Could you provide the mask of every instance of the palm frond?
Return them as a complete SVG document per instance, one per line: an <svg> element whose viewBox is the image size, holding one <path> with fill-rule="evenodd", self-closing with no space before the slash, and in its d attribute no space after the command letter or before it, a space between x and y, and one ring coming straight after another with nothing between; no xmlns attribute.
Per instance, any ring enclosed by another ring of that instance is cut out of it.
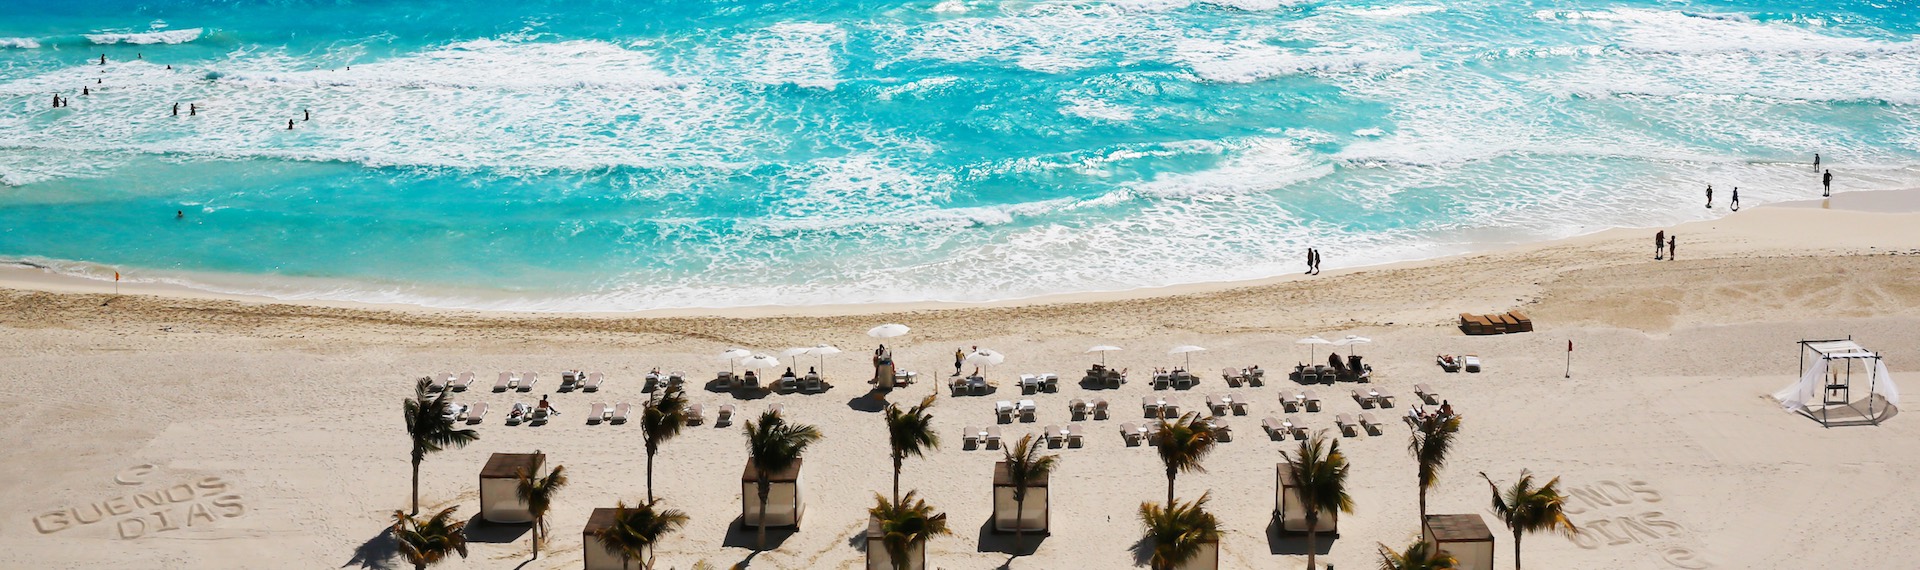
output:
<svg viewBox="0 0 1920 570"><path fill-rule="evenodd" d="M1169 470L1181 473L1202 473L1206 471L1201 461L1214 449L1217 442L1216 435L1210 420L1191 412L1174 421L1163 422L1156 436L1160 458Z"/></svg>
<svg viewBox="0 0 1920 570"><path fill-rule="evenodd" d="M1144 540L1151 549L1149 560L1150 568L1161 569L1176 567L1196 557L1206 543L1217 542L1220 534L1219 522L1215 516L1205 510L1206 503L1210 501L1210 494L1205 494L1192 502L1178 503L1169 508L1154 502L1141 502L1138 513L1145 530Z"/></svg>
<svg viewBox="0 0 1920 570"><path fill-rule="evenodd" d="M891 448L895 457L924 457L926 452L937 448L939 444L939 436L932 424L932 418L929 411L938 395L928 395L919 404L904 410L890 404L885 410L885 418L889 433Z"/></svg>
<svg viewBox="0 0 1920 570"><path fill-rule="evenodd" d="M464 531L466 522L454 519L457 506L447 508L428 518L415 518L398 509L394 513L395 524L389 530L396 543L398 553L412 565L432 565L445 559L449 554L457 554L464 559L468 553Z"/></svg>
<svg viewBox="0 0 1920 570"><path fill-rule="evenodd" d="M1028 486L1046 480L1058 463L1060 455L1041 455L1041 442L1030 433L1022 436L1013 446L1003 448L1004 458L1008 465L1009 478L1014 482L1014 497L1016 501L1024 499Z"/></svg>
<svg viewBox="0 0 1920 570"><path fill-rule="evenodd" d="M1434 545L1423 540L1416 540L1403 551L1396 551L1383 544L1378 544L1377 548L1381 557L1380 570L1452 570L1459 563L1453 557L1440 550Z"/></svg>

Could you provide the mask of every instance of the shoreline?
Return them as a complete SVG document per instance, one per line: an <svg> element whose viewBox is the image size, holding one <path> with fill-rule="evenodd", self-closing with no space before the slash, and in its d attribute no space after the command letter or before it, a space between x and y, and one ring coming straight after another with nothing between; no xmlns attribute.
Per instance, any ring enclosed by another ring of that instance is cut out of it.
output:
<svg viewBox="0 0 1920 570"><path fill-rule="evenodd" d="M114 282L66 273L27 262L0 264L0 289L91 295L111 294L263 305L280 305L422 314L450 314L517 317L592 318L679 318L708 316L733 318L850 316L969 309L999 309L1068 304L1106 303L1219 293L1307 281L1309 276L1294 274L1242 280L1203 282L1110 291L1067 292L984 302L934 301L665 308L628 311L557 311L437 307L417 304L324 299L294 299L252 294L227 293L162 282ZM1683 223L1666 230L1680 232L1727 223L1738 224L1753 212L1782 209L1805 210L1813 209L1883 215L1893 215L1920 212L1920 188L1847 192L1829 198L1767 203L1712 219ZM1615 227L1567 238L1490 246L1451 255L1325 270L1320 278L1425 267L1487 255L1510 254L1556 247L1588 245L1658 228Z"/></svg>

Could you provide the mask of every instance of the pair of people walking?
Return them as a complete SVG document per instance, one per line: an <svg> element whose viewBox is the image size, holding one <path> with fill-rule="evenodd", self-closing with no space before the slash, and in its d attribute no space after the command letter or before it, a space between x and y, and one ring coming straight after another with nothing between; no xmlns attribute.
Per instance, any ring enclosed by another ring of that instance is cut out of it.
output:
<svg viewBox="0 0 1920 570"><path fill-rule="evenodd" d="M1307 260L1308 270L1303 274L1314 275L1320 274L1320 262L1321 260L1319 251L1315 248L1310 247L1307 251Z"/></svg>
<svg viewBox="0 0 1920 570"><path fill-rule="evenodd" d="M1655 260L1671 260L1677 258L1677 234L1669 236L1663 231L1657 232L1654 240L1656 248Z"/></svg>

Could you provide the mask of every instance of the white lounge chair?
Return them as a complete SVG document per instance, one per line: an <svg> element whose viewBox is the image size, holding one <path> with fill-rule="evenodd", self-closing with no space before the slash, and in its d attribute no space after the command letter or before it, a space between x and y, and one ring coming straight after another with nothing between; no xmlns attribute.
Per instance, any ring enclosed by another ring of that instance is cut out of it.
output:
<svg viewBox="0 0 1920 570"><path fill-rule="evenodd" d="M1465 371L1471 373L1479 373L1482 369L1481 362L1478 356L1469 354L1461 357Z"/></svg>
<svg viewBox="0 0 1920 570"><path fill-rule="evenodd" d="M1314 391L1309 390L1302 393L1303 408L1308 412L1316 412L1320 410L1320 399Z"/></svg>
<svg viewBox="0 0 1920 570"><path fill-rule="evenodd" d="M1222 375L1225 382L1229 387L1240 387L1244 380L1243 374L1237 369L1229 367L1222 369Z"/></svg>
<svg viewBox="0 0 1920 570"><path fill-rule="evenodd" d="M593 403L590 408L590 412L586 419L586 423L590 425L598 424L605 420L608 412L608 406L604 403Z"/></svg>
<svg viewBox="0 0 1920 570"><path fill-rule="evenodd" d="M1041 388L1049 392L1058 393L1058 374L1050 373L1039 374Z"/></svg>
<svg viewBox="0 0 1920 570"><path fill-rule="evenodd" d="M1208 423L1219 441L1228 442L1232 441L1232 435L1231 428L1227 421L1222 417L1216 417Z"/></svg>
<svg viewBox="0 0 1920 570"><path fill-rule="evenodd" d="M594 372L586 375L585 381L581 383L581 388L587 392L597 392L599 388L604 382L605 378L603 373L598 372Z"/></svg>
<svg viewBox="0 0 1920 570"><path fill-rule="evenodd" d="M482 422L487 412L488 407L485 402L477 402L468 407L464 413L462 419L468 424L478 424Z"/></svg>
<svg viewBox="0 0 1920 570"><path fill-rule="evenodd" d="M1363 412L1359 414L1359 420L1363 428L1367 430L1370 435L1376 435L1380 433L1383 424L1376 419L1370 412Z"/></svg>
<svg viewBox="0 0 1920 570"><path fill-rule="evenodd" d="M1227 412L1227 404L1222 400L1218 394L1208 394L1206 398L1208 409L1213 415L1225 415Z"/></svg>
<svg viewBox="0 0 1920 570"><path fill-rule="evenodd" d="M1043 432L1050 447L1061 445L1065 443L1065 435L1057 425L1049 425L1044 428Z"/></svg>
<svg viewBox="0 0 1920 570"><path fill-rule="evenodd" d="M977 446L985 433L973 426L965 426L963 434L963 447L968 447Z"/></svg>
<svg viewBox="0 0 1920 570"><path fill-rule="evenodd" d="M1130 446L1137 444L1144 437L1144 432L1140 427L1133 423L1122 423L1119 429L1123 436L1123 441Z"/></svg>
<svg viewBox="0 0 1920 570"><path fill-rule="evenodd" d="M1147 417L1156 418L1160 416L1160 409L1162 402L1160 399L1154 396L1143 396L1142 402L1143 408L1143 414Z"/></svg>
<svg viewBox="0 0 1920 570"><path fill-rule="evenodd" d="M982 439L985 445L991 448L998 447L1001 441L1001 434L998 426L990 426L985 430L985 434Z"/></svg>
<svg viewBox="0 0 1920 570"><path fill-rule="evenodd" d="M1394 395L1383 388L1371 388L1368 393L1374 401L1377 407L1392 407Z"/></svg>
<svg viewBox="0 0 1920 570"><path fill-rule="evenodd" d="M493 387L493 392L505 392L512 389L518 378L512 372L500 372L497 380Z"/></svg>
<svg viewBox="0 0 1920 570"><path fill-rule="evenodd" d="M1359 426L1348 413L1341 413L1336 415L1335 422L1337 426L1343 435L1351 433L1357 436L1357 432L1353 430Z"/></svg>
<svg viewBox="0 0 1920 570"><path fill-rule="evenodd" d="M1282 423L1283 428L1287 430L1289 434L1293 435L1297 438L1301 439L1305 439L1306 430L1305 423L1300 420L1297 416L1290 416L1285 417Z"/></svg>
<svg viewBox="0 0 1920 570"><path fill-rule="evenodd" d="M1093 418L1096 420L1104 420L1109 417L1108 406L1108 402L1101 398L1097 398L1092 402L1093 410Z"/></svg>
<svg viewBox="0 0 1920 570"><path fill-rule="evenodd" d="M735 411L735 406L730 403L720 405L718 409L715 423L717 427L724 427L731 425L733 416Z"/></svg>
<svg viewBox="0 0 1920 570"><path fill-rule="evenodd" d="M1084 432L1083 428L1080 424L1074 423L1065 427L1065 432L1068 447L1073 448L1077 448L1083 445L1082 437Z"/></svg>
<svg viewBox="0 0 1920 570"><path fill-rule="evenodd" d="M1289 413L1293 413L1298 411L1303 407L1304 395L1297 392L1293 394L1283 393L1279 395L1279 399L1283 407L1284 412Z"/></svg>
<svg viewBox="0 0 1920 570"><path fill-rule="evenodd" d="M538 379L537 373L533 372L524 372L521 375L517 390L521 392L531 392L537 383Z"/></svg>
<svg viewBox="0 0 1920 570"><path fill-rule="evenodd" d="M1356 389L1349 390L1352 398L1359 404L1362 409L1367 409L1373 406L1374 400L1370 394L1362 392Z"/></svg>
<svg viewBox="0 0 1920 570"><path fill-rule="evenodd" d="M1169 396L1164 399L1160 409L1162 416L1170 418L1179 417L1180 405L1174 397Z"/></svg>
<svg viewBox="0 0 1920 570"><path fill-rule="evenodd" d="M630 404L622 402L614 404L608 418L609 423L617 425L627 423L630 411Z"/></svg>
<svg viewBox="0 0 1920 570"><path fill-rule="evenodd" d="M470 385L475 381L475 375L473 372L463 372L447 387L454 391L466 391Z"/></svg>
<svg viewBox="0 0 1920 570"><path fill-rule="evenodd" d="M952 395L956 397L960 396L967 395L968 391L968 383L966 378L956 376L950 379L950 388Z"/></svg>
<svg viewBox="0 0 1920 570"><path fill-rule="evenodd" d="M1229 393L1226 397L1226 402L1231 410L1237 415L1247 415L1249 402L1237 393Z"/></svg>
<svg viewBox="0 0 1920 570"><path fill-rule="evenodd" d="M532 425L542 425L546 424L553 414L551 408L539 408L537 407L528 414L528 422Z"/></svg>
<svg viewBox="0 0 1920 570"><path fill-rule="evenodd" d="M1426 384L1420 383L1414 385L1416 395L1426 403L1432 405L1438 405L1440 401L1436 392Z"/></svg>
<svg viewBox="0 0 1920 570"><path fill-rule="evenodd" d="M1029 394L1038 391L1039 385L1039 380L1037 376L1032 374L1021 374L1018 381L1018 385L1023 392Z"/></svg>
<svg viewBox="0 0 1920 570"><path fill-rule="evenodd" d="M1077 421L1084 418L1088 410L1088 405L1083 399L1074 398L1068 404L1070 417Z"/></svg>
<svg viewBox="0 0 1920 570"><path fill-rule="evenodd" d="M695 403L688 406L685 411L686 420L686 424L690 426L701 424L705 422L703 405Z"/></svg>
<svg viewBox="0 0 1920 570"><path fill-rule="evenodd" d="M1015 411L1015 407L1011 401L1002 400L995 403L994 412L997 420L1003 423L1012 422L1012 417Z"/></svg>
<svg viewBox="0 0 1920 570"><path fill-rule="evenodd" d="M1037 405L1033 400L1025 399L1018 402L1017 409L1023 422L1034 422L1037 410Z"/></svg>

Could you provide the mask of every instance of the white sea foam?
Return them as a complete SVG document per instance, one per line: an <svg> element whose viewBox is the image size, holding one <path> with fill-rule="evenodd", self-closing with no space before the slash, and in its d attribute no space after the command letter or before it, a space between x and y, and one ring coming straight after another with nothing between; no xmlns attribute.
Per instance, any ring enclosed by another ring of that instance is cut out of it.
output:
<svg viewBox="0 0 1920 570"><path fill-rule="evenodd" d="M1341 7L1329 8L1331 11L1369 18L1396 18L1440 12L1446 10L1445 6L1420 4L1362 8L1352 7Z"/></svg>
<svg viewBox="0 0 1920 570"><path fill-rule="evenodd" d="M33 38L18 38L0 37L0 49L10 48L17 49L35 49L41 47L39 41Z"/></svg>
<svg viewBox="0 0 1920 570"><path fill-rule="evenodd" d="M1188 173L1164 173L1145 183L1134 186L1131 190L1140 194L1168 198L1187 198L1267 192L1290 185L1332 174L1332 166L1314 156L1305 149L1286 139L1252 139L1228 144L1228 154L1211 169Z"/></svg>
<svg viewBox="0 0 1920 570"><path fill-rule="evenodd" d="M748 70L742 76L753 81L776 84L786 83L806 87L833 89L839 82L838 76L841 66L835 52L847 40L847 31L834 24L806 22L783 22L769 27L749 36L741 53L741 68Z"/></svg>
<svg viewBox="0 0 1920 570"><path fill-rule="evenodd" d="M1409 51L1382 52L1333 50L1315 52L1286 48L1256 41L1231 42L1208 39L1187 39L1176 46L1176 57L1204 81L1228 83L1248 83L1282 76L1309 73L1335 73L1385 71L1412 64L1420 60L1419 54Z"/></svg>
<svg viewBox="0 0 1920 570"><path fill-rule="evenodd" d="M1069 97L1062 101L1066 104L1061 107L1060 112L1066 114L1094 120L1119 123L1126 123L1134 120L1136 116L1136 110L1130 107L1088 97Z"/></svg>
<svg viewBox="0 0 1920 570"><path fill-rule="evenodd" d="M190 42L199 39L203 32L203 28L189 28L174 30L160 30L144 32L104 32L84 35L88 40L95 44L116 44L121 43L138 45L157 44L178 44Z"/></svg>

